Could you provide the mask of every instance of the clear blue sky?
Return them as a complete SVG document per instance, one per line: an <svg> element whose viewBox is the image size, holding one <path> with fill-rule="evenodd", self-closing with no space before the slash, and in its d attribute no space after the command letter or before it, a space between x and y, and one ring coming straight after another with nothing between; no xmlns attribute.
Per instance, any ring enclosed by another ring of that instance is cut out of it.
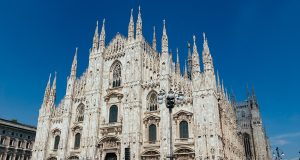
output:
<svg viewBox="0 0 300 160"><path fill-rule="evenodd" d="M131 8L134 8L135 21L137 16L137 8L140 3L142 8L143 28L144 35L150 43L152 39L152 26L156 25L158 42L161 38L162 20L166 19L170 48L174 51L178 46L182 65L187 55L186 41L192 41L192 34L197 35L198 50L202 49L202 31L207 34L209 45L213 56L215 67L219 72L229 90L233 89L240 101L246 97L246 83L255 87L267 133L273 145L281 147L289 159L299 155L300 145L300 110L299 99L300 65L299 61L300 55L300 1L294 0L235 0L229 1L219 0L186 0L182 1L166 0L143 0L139 1L127 0L96 1L68 0L54 0L48 1L34 0L18 1L0 1L0 117L10 119L15 118L22 122L34 125L37 123L38 111L42 101L44 89L50 73L58 72L58 103L65 93L66 83L66 78L69 74L75 47L79 47L79 75L87 68L89 49L91 47L96 21L106 18L107 44L117 32L127 35L127 30Z"/></svg>

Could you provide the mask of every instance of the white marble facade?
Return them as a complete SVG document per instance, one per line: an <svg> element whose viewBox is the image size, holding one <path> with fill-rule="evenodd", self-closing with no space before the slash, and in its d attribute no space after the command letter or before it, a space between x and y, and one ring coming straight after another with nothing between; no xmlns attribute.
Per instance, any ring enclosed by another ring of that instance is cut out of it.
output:
<svg viewBox="0 0 300 160"><path fill-rule="evenodd" d="M77 48L72 64L70 76L68 76L66 94L59 104L55 106L56 86L56 74L50 88L50 77L46 87L44 99L39 112L37 131L33 152L32 159L37 160L63 160L67 159L104 160L126 159L126 155L132 160L147 160L166 159L170 155L169 120L169 113L165 103L157 104L157 95L160 90L168 91L171 89L177 92L182 91L185 97L182 103L176 105L171 115L172 125L172 151L175 159L181 160L198 159L196 160L215 159L242 160L246 159L243 136L237 122L237 118L233 103L229 99L224 88L215 72L212 56L209 49L207 39L204 34L202 58L203 66L200 70L200 54L198 53L196 37L194 35L192 48L188 44L188 63L183 72L180 71L179 56L178 49L176 62L173 62L172 55L169 51L166 25L164 20L163 29L161 52L157 51L155 29L153 35L153 40L151 46L144 38L142 32L142 21L140 9L137 20L135 24L132 11L128 28L128 36L126 37L118 33L109 43L105 43L105 20L103 22L100 34L98 34L98 22L97 24L89 57L89 64L85 72L78 78L76 74L77 66ZM254 128L251 133L259 134L264 143L256 140L252 155L261 154L259 149L269 147L263 130ZM251 155L250 159L261 159ZM263 159L268 159L266 154Z"/></svg>

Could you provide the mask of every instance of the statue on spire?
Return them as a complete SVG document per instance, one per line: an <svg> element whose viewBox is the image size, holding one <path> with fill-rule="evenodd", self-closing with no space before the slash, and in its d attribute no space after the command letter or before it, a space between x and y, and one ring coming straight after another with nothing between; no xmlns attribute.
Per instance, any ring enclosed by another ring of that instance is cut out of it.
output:
<svg viewBox="0 0 300 160"><path fill-rule="evenodd" d="M207 36L206 38L205 33L203 33L203 41L204 39L203 46L203 50L202 54L204 69L205 73L207 71L213 71L213 65L212 58L208 45Z"/></svg>
<svg viewBox="0 0 300 160"><path fill-rule="evenodd" d="M200 68L199 55L197 49L196 41L196 37L194 34L193 39L194 43L193 48L192 63L193 65L192 72L195 73L200 73Z"/></svg>

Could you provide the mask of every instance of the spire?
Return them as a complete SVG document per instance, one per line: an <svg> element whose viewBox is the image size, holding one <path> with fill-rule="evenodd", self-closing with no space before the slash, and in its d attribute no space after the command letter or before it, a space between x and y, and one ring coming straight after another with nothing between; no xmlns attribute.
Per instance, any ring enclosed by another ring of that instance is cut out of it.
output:
<svg viewBox="0 0 300 160"><path fill-rule="evenodd" d="M52 86L51 88L49 100L50 100L52 104L54 104L56 99L56 73L57 75L56 71L55 74Z"/></svg>
<svg viewBox="0 0 300 160"><path fill-rule="evenodd" d="M71 72L71 76L69 77L76 77L77 65L77 59L78 47L76 47L76 49L72 64Z"/></svg>
<svg viewBox="0 0 300 160"><path fill-rule="evenodd" d="M131 13L130 20L128 28L128 39L129 41L133 41L134 39L134 29L133 14L133 9L131 9Z"/></svg>
<svg viewBox="0 0 300 160"><path fill-rule="evenodd" d="M221 91L221 87L220 82L219 72L217 70L217 92L220 92Z"/></svg>
<svg viewBox="0 0 300 160"><path fill-rule="evenodd" d="M224 89L225 90L224 86L224 82L222 78L222 86L221 87L223 95L225 93Z"/></svg>
<svg viewBox="0 0 300 160"><path fill-rule="evenodd" d="M191 53L190 44L188 41L188 66L187 71L188 77L191 81L192 77L192 66L193 66Z"/></svg>
<svg viewBox="0 0 300 160"><path fill-rule="evenodd" d="M185 61L184 74L184 78L188 78L187 68L187 64L185 59Z"/></svg>
<svg viewBox="0 0 300 160"><path fill-rule="evenodd" d="M168 54L168 38L166 30L166 27L165 20L163 20L163 28L162 43L162 55L164 55Z"/></svg>
<svg viewBox="0 0 300 160"><path fill-rule="evenodd" d="M191 52L190 47L190 43L188 41L188 58L191 58Z"/></svg>
<svg viewBox="0 0 300 160"><path fill-rule="evenodd" d="M256 94L255 93L254 86L252 86L252 100L256 102Z"/></svg>
<svg viewBox="0 0 300 160"><path fill-rule="evenodd" d="M179 76L180 74L180 66L179 57L178 48L176 48L176 72Z"/></svg>
<svg viewBox="0 0 300 160"><path fill-rule="evenodd" d="M197 49L196 41L196 37L194 34L193 39L194 43L193 48L193 52L192 61L193 67L192 72L200 72L200 68L199 55Z"/></svg>
<svg viewBox="0 0 300 160"><path fill-rule="evenodd" d="M209 50L207 38L206 37L204 32L203 34L203 39L204 41L203 46L203 50L202 55L203 59L204 71L212 70L213 72L213 66L212 57L210 53L210 50Z"/></svg>
<svg viewBox="0 0 300 160"><path fill-rule="evenodd" d="M47 85L45 91L44 96L43 103L46 104L49 98L50 90L51 77L51 73L50 73Z"/></svg>
<svg viewBox="0 0 300 160"><path fill-rule="evenodd" d="M93 51L97 51L99 42L99 38L97 37L99 37L98 30L98 19L96 22L96 27L93 39L93 44L92 49L93 47Z"/></svg>
<svg viewBox="0 0 300 160"><path fill-rule="evenodd" d="M105 30L105 19L103 19L102 27L100 37L99 47L102 49L105 47L105 39L106 35Z"/></svg>
<svg viewBox="0 0 300 160"><path fill-rule="evenodd" d="M141 13L141 9L139 5L139 10L137 22L136 27L136 38L137 40L141 40L142 38L142 22Z"/></svg>
<svg viewBox="0 0 300 160"><path fill-rule="evenodd" d="M153 26L153 35L152 48L156 51L157 50L156 43L156 32L155 34L156 30L155 32L155 26Z"/></svg>

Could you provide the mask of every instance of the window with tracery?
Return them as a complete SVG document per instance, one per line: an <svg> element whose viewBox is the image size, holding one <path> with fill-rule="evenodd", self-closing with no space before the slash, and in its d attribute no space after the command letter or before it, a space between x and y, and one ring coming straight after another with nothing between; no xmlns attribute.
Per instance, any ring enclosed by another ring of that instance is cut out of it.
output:
<svg viewBox="0 0 300 160"><path fill-rule="evenodd" d="M79 104L78 108L77 106L77 110L76 113L77 111L76 120L78 122L82 122L84 119L84 104L80 103L82 104Z"/></svg>
<svg viewBox="0 0 300 160"><path fill-rule="evenodd" d="M75 135L75 139L74 148L76 149L80 148L80 144L81 134L80 133L76 133Z"/></svg>
<svg viewBox="0 0 300 160"><path fill-rule="evenodd" d="M179 125L180 129L180 138L189 138L188 123L188 122L184 120L182 121L181 121Z"/></svg>
<svg viewBox="0 0 300 160"><path fill-rule="evenodd" d="M246 117L246 115L245 111L241 111L241 117Z"/></svg>
<svg viewBox="0 0 300 160"><path fill-rule="evenodd" d="M151 92L148 96L148 108L146 108L150 111L156 111L158 107L156 106L158 106L157 101L157 93L155 92Z"/></svg>
<svg viewBox="0 0 300 160"><path fill-rule="evenodd" d="M60 136L58 135L56 135L54 141L54 150L57 150L58 148L59 143L60 139Z"/></svg>
<svg viewBox="0 0 300 160"><path fill-rule="evenodd" d="M252 154L251 151L250 136L249 134L245 133L243 135L244 143L244 147L245 153L247 158L250 158Z"/></svg>
<svg viewBox="0 0 300 160"><path fill-rule="evenodd" d="M121 80L122 82L121 75L121 63L119 62L115 62L117 63L113 64L112 71L112 87L117 87L121 86Z"/></svg>
<svg viewBox="0 0 300 160"><path fill-rule="evenodd" d="M157 134L156 131L157 133L156 129L156 125L155 124L151 124L150 126L149 124L149 141L151 142L155 142L157 138Z"/></svg>
<svg viewBox="0 0 300 160"><path fill-rule="evenodd" d="M117 122L118 114L118 107L116 105L112 105L110 108L109 113L109 123Z"/></svg>

